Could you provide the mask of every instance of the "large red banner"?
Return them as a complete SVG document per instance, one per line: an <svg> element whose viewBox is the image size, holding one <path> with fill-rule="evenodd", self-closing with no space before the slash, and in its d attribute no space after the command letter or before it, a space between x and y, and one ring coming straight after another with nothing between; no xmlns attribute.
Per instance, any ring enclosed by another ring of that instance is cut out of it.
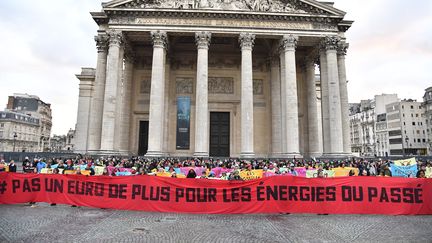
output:
<svg viewBox="0 0 432 243"><path fill-rule="evenodd" d="M10 204L32 202L43 202L102 208L106 208L160 212L219 214L258 213L290 213L367 214L411 215L432 214L432 179L419 179L372 177L347 177L318 179L311 179L289 176L276 176L248 181L226 181L203 179L182 179L151 176L135 176L115 177L97 176L0 173L0 204Z"/></svg>

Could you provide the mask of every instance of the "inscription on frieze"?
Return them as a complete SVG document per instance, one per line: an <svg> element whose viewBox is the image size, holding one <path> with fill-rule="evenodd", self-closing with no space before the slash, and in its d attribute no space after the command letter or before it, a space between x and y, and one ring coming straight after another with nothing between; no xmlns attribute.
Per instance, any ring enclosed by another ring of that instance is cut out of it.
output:
<svg viewBox="0 0 432 243"><path fill-rule="evenodd" d="M179 94L193 94L193 79L191 78L179 77L177 78L176 79L176 93Z"/></svg>
<svg viewBox="0 0 432 243"><path fill-rule="evenodd" d="M211 94L233 94L234 92L234 82L233 78L229 77L209 77L208 80L208 92Z"/></svg>
<svg viewBox="0 0 432 243"><path fill-rule="evenodd" d="M272 28L280 28L299 29L306 30L314 28L311 23L303 22L274 21L266 21L246 20L224 19L214 20L210 19L182 18L136 18L134 22L129 24L148 25L173 25L182 26L182 25L189 26L213 26L242 27L249 27ZM130 22L122 23L123 24L127 24Z"/></svg>
<svg viewBox="0 0 432 243"><path fill-rule="evenodd" d="M110 20L110 24L140 25L151 25L174 26L195 26L218 27L222 26L227 27L243 27L254 28L287 29L310 30L338 30L336 25L318 23L295 21L272 21L237 19L217 19L183 18L177 18L173 17L167 18L159 17L161 18L147 17L149 18L141 17L116 17L111 19Z"/></svg>
<svg viewBox="0 0 432 243"><path fill-rule="evenodd" d="M263 95L263 80L259 79L254 79L253 82L253 94L256 95Z"/></svg>
<svg viewBox="0 0 432 243"><path fill-rule="evenodd" d="M148 79L145 79L141 81L140 86L140 93L143 94L150 94L151 85L151 81L148 77Z"/></svg>

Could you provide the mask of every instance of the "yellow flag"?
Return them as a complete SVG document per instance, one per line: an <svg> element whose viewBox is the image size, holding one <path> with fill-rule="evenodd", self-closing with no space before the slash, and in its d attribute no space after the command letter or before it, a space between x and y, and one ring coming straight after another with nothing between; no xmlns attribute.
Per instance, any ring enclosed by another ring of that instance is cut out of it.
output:
<svg viewBox="0 0 432 243"><path fill-rule="evenodd" d="M249 180L258 179L263 177L263 170L261 169L257 169L259 170L244 171L240 171L240 177L244 180Z"/></svg>
<svg viewBox="0 0 432 243"><path fill-rule="evenodd" d="M158 172L157 171L156 176L165 177L171 177L171 173L167 172L163 171L165 172Z"/></svg>
<svg viewBox="0 0 432 243"><path fill-rule="evenodd" d="M81 175L88 175L86 176L90 175L91 171L89 170L82 170L80 171Z"/></svg>
<svg viewBox="0 0 432 243"><path fill-rule="evenodd" d="M407 166L416 165L416 161L414 157L413 158L401 160L395 160L394 163L395 165L400 166Z"/></svg>
<svg viewBox="0 0 432 243"><path fill-rule="evenodd" d="M334 175L336 177L349 176L349 172L352 170L354 170L355 175L359 175L359 170L358 168L350 167L345 167L343 168L339 167L337 168L336 168L331 169L335 172Z"/></svg>

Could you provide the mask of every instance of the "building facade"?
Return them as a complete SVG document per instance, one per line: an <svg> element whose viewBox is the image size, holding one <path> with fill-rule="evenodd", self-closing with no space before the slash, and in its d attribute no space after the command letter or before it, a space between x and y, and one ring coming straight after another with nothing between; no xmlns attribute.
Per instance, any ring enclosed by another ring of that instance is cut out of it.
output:
<svg viewBox="0 0 432 243"><path fill-rule="evenodd" d="M84 68L77 77L80 81L80 92L74 151L82 153L107 153L134 154L150 156L281 157L324 156L333 157L349 155L351 151L348 115L348 102L345 66L345 57L348 46L344 34L353 22L344 20L345 12L334 8L332 3L312 0L277 0L255 1L238 0L220 1L169 1L115 0L102 4L102 11L92 13L93 18L100 27L95 38L98 50L96 69ZM320 96L316 94L315 71L319 67L320 72ZM322 116L317 114L320 106Z"/></svg>
<svg viewBox="0 0 432 243"><path fill-rule="evenodd" d="M5 152L40 152L39 140L40 136L40 119L25 114L9 111L2 111L0 114L0 151Z"/></svg>
<svg viewBox="0 0 432 243"><path fill-rule="evenodd" d="M406 156L415 155L427 155L427 146L426 121L421 102L409 99L407 100L403 100L399 102L390 104L386 106L387 114L387 122L389 139L390 149L390 155L402 155Z"/></svg>
<svg viewBox="0 0 432 243"><path fill-rule="evenodd" d="M425 118L426 126L427 139L428 151L428 155L432 155L432 87L430 87L425 90L425 94L423 97L423 105L422 103Z"/></svg>
<svg viewBox="0 0 432 243"><path fill-rule="evenodd" d="M373 99L363 100L359 103L350 104L350 122L351 146L353 154L360 156L390 156L388 139L387 120L386 105L400 101L396 94L382 94L380 95L375 95Z"/></svg>
<svg viewBox="0 0 432 243"><path fill-rule="evenodd" d="M0 138L0 151L14 151L14 148L13 144L15 144L15 151L38 152L50 151L50 136L52 124L51 105L42 101L39 97L33 95L23 94L14 94L13 96L9 96L7 106L4 112L1 113L0 120L0 133L3 132L3 134Z"/></svg>

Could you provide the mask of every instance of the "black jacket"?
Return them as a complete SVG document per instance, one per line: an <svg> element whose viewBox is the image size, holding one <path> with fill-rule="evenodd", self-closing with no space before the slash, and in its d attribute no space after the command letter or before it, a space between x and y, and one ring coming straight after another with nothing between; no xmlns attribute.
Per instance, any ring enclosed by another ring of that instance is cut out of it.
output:
<svg viewBox="0 0 432 243"><path fill-rule="evenodd" d="M9 168L9 172L16 172L17 171L17 167L16 164L11 165L10 163Z"/></svg>

